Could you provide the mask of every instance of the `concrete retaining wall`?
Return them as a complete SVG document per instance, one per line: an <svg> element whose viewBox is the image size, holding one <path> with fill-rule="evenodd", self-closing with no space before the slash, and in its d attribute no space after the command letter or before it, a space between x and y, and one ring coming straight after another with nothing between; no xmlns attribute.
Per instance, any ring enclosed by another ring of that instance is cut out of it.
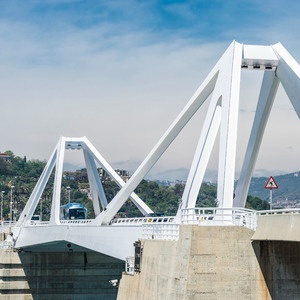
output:
<svg viewBox="0 0 300 300"><path fill-rule="evenodd" d="M300 230L297 229L300 227L300 216L299 212L294 214L277 214L261 215L258 217L258 221L257 228L253 236L253 240L257 240L290 241L300 242Z"/></svg>
<svg viewBox="0 0 300 300"><path fill-rule="evenodd" d="M255 300L266 299L299 299L300 291L300 243L283 241L251 241L254 232L244 227L230 226L226 227L181 225L180 230L180 237L178 241L142 240L143 251L141 265L141 272L130 275L123 274L118 291L109 284L110 279L119 279L124 268L124 262L95 252L79 252L39 253L0 251L0 299L104 299L133 300L138 299L148 300L219 299L251 299Z"/></svg>
<svg viewBox="0 0 300 300"><path fill-rule="evenodd" d="M253 231L243 227L210 227L186 225L180 225L180 237L178 242L170 241L142 240L143 250L141 269L141 273L135 273L134 276L123 274L121 281L117 300L138 299L179 299L202 299L225 299L272 299L252 246L251 239Z"/></svg>
<svg viewBox="0 0 300 300"><path fill-rule="evenodd" d="M281 300L283 299L296 300L300 299L300 242L272 241L254 241L253 246L266 283L272 299Z"/></svg>
<svg viewBox="0 0 300 300"><path fill-rule="evenodd" d="M9 251L0 251L0 299L86 299L116 299L117 295L117 289L112 287L108 281L112 279L119 279L124 269L124 262L95 252L34 253L28 253L24 252L20 253Z"/></svg>

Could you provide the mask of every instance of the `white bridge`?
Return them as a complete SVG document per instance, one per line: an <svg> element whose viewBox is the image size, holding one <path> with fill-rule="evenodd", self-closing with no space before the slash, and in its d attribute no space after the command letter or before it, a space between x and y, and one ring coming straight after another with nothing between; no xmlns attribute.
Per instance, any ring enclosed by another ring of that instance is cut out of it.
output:
<svg viewBox="0 0 300 300"><path fill-rule="evenodd" d="M231 44L181 112L141 164L129 181L125 183L89 141L87 138L70 138L62 137L55 148L41 176L16 224L12 229L15 248L33 251L82 251L83 249L97 251L123 260L127 257L133 255L133 243L140 238L153 238L174 239L178 238L178 227L185 224L245 226L255 230L259 213L244 209L251 178L272 105L280 82L285 90L296 112L300 117L300 66L280 43L269 46L245 45L235 42ZM209 101L209 106L182 197L182 201L176 216L156 217L147 217L152 211L133 191L205 101ZM67 150L82 150L87 170L95 218L86 220L60 220L61 189L64 155ZM239 179L234 193L234 181L237 141L241 69L264 73L262 84L255 115ZM218 131L220 132L217 194L218 208L194 208ZM49 222L32 222L31 218L53 170L55 170L53 197ZM97 167L103 168L120 187L119 193L108 203L98 172ZM128 219L115 219L116 214L129 197L145 217ZM277 214L289 213L282 211Z"/></svg>

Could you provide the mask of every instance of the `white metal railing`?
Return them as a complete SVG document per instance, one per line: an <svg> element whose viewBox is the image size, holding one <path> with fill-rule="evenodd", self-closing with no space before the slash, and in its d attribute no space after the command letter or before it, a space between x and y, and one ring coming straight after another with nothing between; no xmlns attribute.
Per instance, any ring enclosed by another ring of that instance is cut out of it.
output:
<svg viewBox="0 0 300 300"><path fill-rule="evenodd" d="M88 224L92 222L92 219L76 219L72 220L60 220L60 224L64 225L68 224L67 225L71 224L72 225L77 225ZM50 224L50 222L48 221L41 221L35 220L31 220L26 223L27 226L45 226Z"/></svg>
<svg viewBox="0 0 300 300"><path fill-rule="evenodd" d="M293 209L276 209L270 210L256 211L257 215L275 215L292 214L300 214L300 208L295 208Z"/></svg>
<svg viewBox="0 0 300 300"><path fill-rule="evenodd" d="M16 222L14 221L3 221L1 222L0 223L0 233L6 233L10 232L10 228L15 225Z"/></svg>
<svg viewBox="0 0 300 300"><path fill-rule="evenodd" d="M117 218L112 220L110 224L114 226L122 226L127 225L125 226L136 225L141 225L151 223L158 223L156 224L163 223L173 223L175 219L175 216L163 216L161 217L151 217L131 218Z"/></svg>
<svg viewBox="0 0 300 300"><path fill-rule="evenodd" d="M257 211L241 208L225 208L212 207L208 208L201 208L181 209L181 224L196 224L202 226L227 226L231 225L238 226L244 226L253 230L255 230L257 225Z"/></svg>
<svg viewBox="0 0 300 300"><path fill-rule="evenodd" d="M128 257L126 257L125 262L125 270L126 274L128 274L133 275L134 273L134 257L132 256Z"/></svg>
<svg viewBox="0 0 300 300"><path fill-rule="evenodd" d="M60 223L63 224L80 224L80 225L84 224L88 224L92 222L92 219L76 219L72 220L60 220Z"/></svg>
<svg viewBox="0 0 300 300"><path fill-rule="evenodd" d="M0 243L0 249L2 250L13 251L14 246L14 242L13 241L9 241L5 240L1 242Z"/></svg>
<svg viewBox="0 0 300 300"><path fill-rule="evenodd" d="M49 225L49 221L43 221L33 220L29 220L31 221L27 221L26 224L26 225L39 226L44 226Z"/></svg>
<svg viewBox="0 0 300 300"><path fill-rule="evenodd" d="M1 241L0 244L0 249L5 250L7 250L12 251L14 247L15 241L12 235L8 233L5 240Z"/></svg>
<svg viewBox="0 0 300 300"><path fill-rule="evenodd" d="M179 236L179 224L174 223L172 224L151 224L147 223L149 224L143 224L142 229L142 238L145 239L168 240L178 240Z"/></svg>
<svg viewBox="0 0 300 300"><path fill-rule="evenodd" d="M278 209L258 211L242 208L229 208L207 207L202 207L198 208L181 209L181 219L177 220L175 216L146 217L132 218L116 218L111 221L109 225L116 226L145 226L149 224L157 225L162 224L169 224L171 225L175 223L186 224L209 225L229 225L244 226L252 229L256 229L257 221L257 217L260 215L300 214L300 208L290 209ZM93 219L76 219L74 220L60 220L60 223L64 225L68 224L79 225L88 224L92 223ZM11 227L15 225L16 222L5 221L5 222L0 223L0 232L9 232ZM41 221L29 220L26 225L37 226L45 226L49 224L49 221Z"/></svg>

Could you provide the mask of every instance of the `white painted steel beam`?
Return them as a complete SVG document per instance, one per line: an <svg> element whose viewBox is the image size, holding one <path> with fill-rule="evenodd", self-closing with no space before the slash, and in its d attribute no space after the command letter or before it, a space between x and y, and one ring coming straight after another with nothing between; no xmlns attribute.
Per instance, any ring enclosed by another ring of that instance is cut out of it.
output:
<svg viewBox="0 0 300 300"><path fill-rule="evenodd" d="M279 79L295 110L300 119L300 66L297 62L283 46L279 43L272 46L279 58L279 63L276 71L276 75Z"/></svg>
<svg viewBox="0 0 300 300"><path fill-rule="evenodd" d="M101 211L99 201L100 200L102 208L103 208L104 210L108 203L106 197L97 169L94 159L86 149L83 149L84 157L87 170L88 178L90 186L90 192L92 199L95 216L99 215Z"/></svg>
<svg viewBox="0 0 300 300"><path fill-rule="evenodd" d="M16 225L17 227L21 226L26 222L30 220L42 195L44 189L48 181L52 171L55 165L57 153L57 145L50 157L36 185L21 214Z"/></svg>
<svg viewBox="0 0 300 300"><path fill-rule="evenodd" d="M234 207L245 207L246 202L251 179L254 169L260 147L265 129L275 97L279 85L279 81L274 72L265 72L258 101L254 120L243 163L240 176L236 187L234 203Z"/></svg>
<svg viewBox="0 0 300 300"><path fill-rule="evenodd" d="M221 118L221 104L218 98L213 95L203 128L193 160L183 194L182 199L182 204L181 208L191 208L195 207L198 195L205 173L213 147L219 129Z"/></svg>
<svg viewBox="0 0 300 300"><path fill-rule="evenodd" d="M87 150L94 158L103 168L115 181L118 185L118 186L122 188L125 184L124 180L119 176L116 172L108 163L104 158L89 141L87 138L84 138L84 141L87 147ZM141 212L144 215L146 215L154 212L133 192L128 196Z"/></svg>
<svg viewBox="0 0 300 300"><path fill-rule="evenodd" d="M236 149L236 145L238 121L239 99L240 81L242 54L242 45L238 43L235 43L222 68L222 73L220 72L221 79L223 83L222 92L222 112L220 134L219 161L218 172L218 178L217 199L219 203L219 207L232 207L233 201L234 175L235 171Z"/></svg>
<svg viewBox="0 0 300 300"><path fill-rule="evenodd" d="M56 225L60 224L60 216L61 194L61 185L62 181L63 165L66 140L66 138L65 137L61 137L57 149L57 153L55 169L55 174L53 192L53 196L51 208L50 223L51 224Z"/></svg>
<svg viewBox="0 0 300 300"><path fill-rule="evenodd" d="M223 60L234 47L235 42L233 42L223 55L211 72L209 74L181 112L162 137L147 156L130 179L121 190L108 205L106 211L102 212L97 218L97 222L106 224L109 223L125 202L130 194L131 194L138 185L165 151L196 112L210 95L214 89L219 73L220 65Z"/></svg>

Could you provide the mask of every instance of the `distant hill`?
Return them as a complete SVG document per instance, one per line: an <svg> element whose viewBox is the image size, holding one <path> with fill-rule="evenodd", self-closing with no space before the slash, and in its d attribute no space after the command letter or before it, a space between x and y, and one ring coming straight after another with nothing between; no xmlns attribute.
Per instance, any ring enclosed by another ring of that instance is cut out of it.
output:
<svg viewBox="0 0 300 300"><path fill-rule="evenodd" d="M278 176L273 176L279 188L272 191L272 197L274 202L279 202L284 203L287 199L289 203L294 202L300 203L300 172L296 172L292 173ZM263 189L269 177L253 177L250 184L249 193L250 195L258 197L264 200L269 200L269 190Z"/></svg>
<svg viewBox="0 0 300 300"><path fill-rule="evenodd" d="M300 207L300 171L292 173L278 176L273 176L279 188L272 191L272 196L273 204L278 207ZM270 193L268 189L263 189L269 177L253 177L251 181L249 191L249 195L260 198L260 199L269 201ZM172 186L179 182L177 181L173 182L167 180L163 181L156 181L159 185ZM209 183L212 185L216 185L216 183ZM179 183L184 183L183 181Z"/></svg>
<svg viewBox="0 0 300 300"><path fill-rule="evenodd" d="M0 191L3 191L3 215L7 217L10 212L9 202L13 191L13 196L16 214L20 213L25 205L46 163L38 160L28 160L14 155L12 151L5 151L0 158ZM143 180L136 189L136 193L151 207L156 211L163 211L169 214L175 214L186 183L183 181L175 181L171 182L166 180L154 182ZM82 169L74 172L70 171L64 173L62 180L62 187L61 200L63 204L68 202L67 189L70 186L72 199L87 206L92 217L92 205L88 193L89 186L86 169ZM273 201L274 207L300 207L300 172L298 172L274 177L280 189L273 191ZM266 209L266 203L260 201L260 199L269 201L269 191L263 188L269 177L252 178L249 192L248 203L247 207L255 209ZM217 192L215 184L209 183L204 183L201 188L199 195L199 201L198 206L214 206ZM41 197L43 217L49 216L50 211L53 186L53 180L54 172L51 177ZM112 179L105 180L101 177L108 202L115 196L119 189L117 185L113 183ZM120 212L127 216L131 216L136 213L131 202L127 201L125 206ZM36 214L39 214L40 204L37 208Z"/></svg>

